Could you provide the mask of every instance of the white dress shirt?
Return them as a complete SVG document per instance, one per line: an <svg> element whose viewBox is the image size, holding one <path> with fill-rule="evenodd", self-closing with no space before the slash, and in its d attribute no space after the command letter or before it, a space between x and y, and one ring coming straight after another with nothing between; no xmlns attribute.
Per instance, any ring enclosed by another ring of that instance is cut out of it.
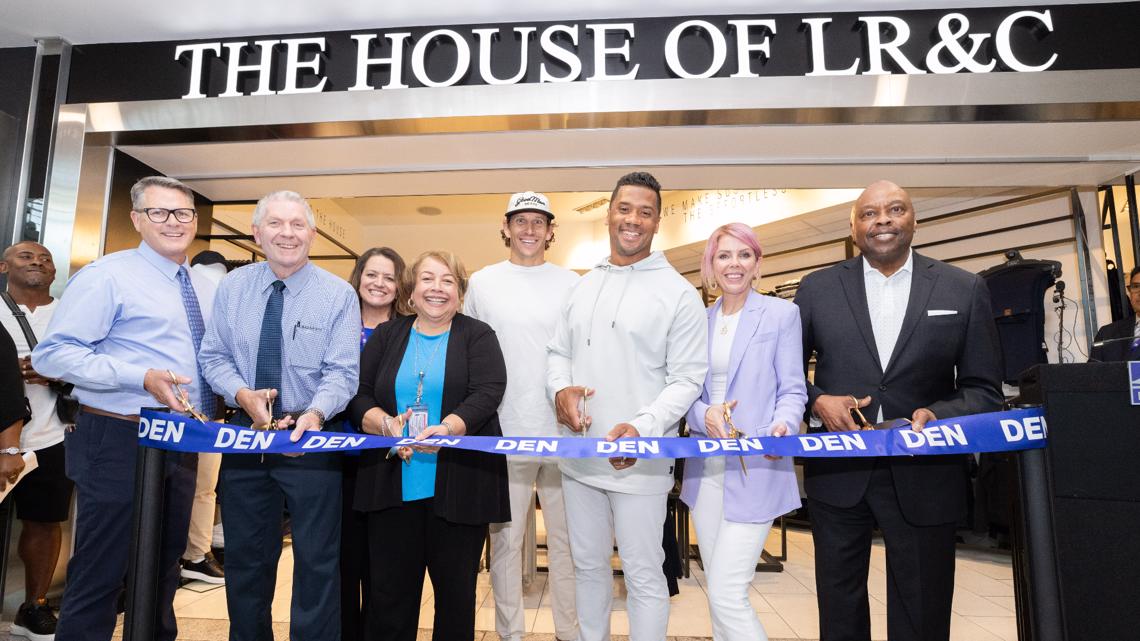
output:
<svg viewBox="0 0 1140 641"><path fill-rule="evenodd" d="M903 266L890 276L885 276L864 258L863 263L863 274L869 313L880 363L884 371L888 368L890 359L900 334L910 294L913 269L913 252L908 250L908 257ZM876 422L884 421L881 404Z"/></svg>

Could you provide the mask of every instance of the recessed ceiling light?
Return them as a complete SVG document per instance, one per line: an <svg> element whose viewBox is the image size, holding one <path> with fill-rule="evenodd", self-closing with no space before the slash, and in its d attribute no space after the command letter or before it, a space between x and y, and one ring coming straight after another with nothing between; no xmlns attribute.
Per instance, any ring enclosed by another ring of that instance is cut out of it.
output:
<svg viewBox="0 0 1140 641"><path fill-rule="evenodd" d="M435 216L439 215L443 212L440 208L431 206L421 206L415 210L422 215L429 216Z"/></svg>

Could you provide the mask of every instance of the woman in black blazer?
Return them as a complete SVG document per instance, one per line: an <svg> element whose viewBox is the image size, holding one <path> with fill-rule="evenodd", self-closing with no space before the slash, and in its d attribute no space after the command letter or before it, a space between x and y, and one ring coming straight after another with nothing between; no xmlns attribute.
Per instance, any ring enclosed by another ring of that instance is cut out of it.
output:
<svg viewBox="0 0 1140 641"><path fill-rule="evenodd" d="M366 513L372 582L365 638L377 640L411 641L416 638L425 568L431 578L435 599L434 640L470 640L474 635L475 591L480 558L488 524L510 521L505 460L503 456L448 448L400 448L397 452L370 450L361 457L353 508ZM351 417L367 433L414 435L421 426L420 437L458 435L502 435L496 412L506 386L506 369L497 339L488 324L457 313L466 285L466 272L451 252L428 252L417 258L410 271L414 287L410 300L415 316L394 319L377 327L362 352L359 391L350 404Z"/></svg>

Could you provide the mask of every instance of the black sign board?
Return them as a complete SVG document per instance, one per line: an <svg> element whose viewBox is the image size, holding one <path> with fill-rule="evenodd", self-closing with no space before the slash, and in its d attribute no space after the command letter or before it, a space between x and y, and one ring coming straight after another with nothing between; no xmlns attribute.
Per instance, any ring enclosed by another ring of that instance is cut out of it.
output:
<svg viewBox="0 0 1140 641"><path fill-rule="evenodd" d="M1140 24L1140 2L1062 6L979 8L911 11L680 17L370 29L325 33L171 42L84 45L73 48L69 102L101 102L318 92L394 90L419 87L713 77L759 78L781 76L981 73L1140 68L1135 26Z"/></svg>

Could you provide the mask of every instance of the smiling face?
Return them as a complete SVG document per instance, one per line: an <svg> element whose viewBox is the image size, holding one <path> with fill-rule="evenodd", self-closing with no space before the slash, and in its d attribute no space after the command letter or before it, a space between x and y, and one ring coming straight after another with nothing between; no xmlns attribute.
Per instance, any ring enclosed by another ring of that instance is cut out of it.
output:
<svg viewBox="0 0 1140 641"><path fill-rule="evenodd" d="M292 200L278 199L266 202L264 215L258 225L253 226L254 240L266 254L266 259L277 278L285 279L307 264L310 247L315 231L309 224L305 208L301 203Z"/></svg>
<svg viewBox="0 0 1140 641"><path fill-rule="evenodd" d="M540 212L524 211L513 214L503 222L503 234L509 241L511 256L511 262L522 265L539 265L543 263L546 245L553 238L553 230L548 216Z"/></svg>
<svg viewBox="0 0 1140 641"><path fill-rule="evenodd" d="M140 234L147 245L157 253L167 259L180 264L186 261L186 252L193 240L197 226L197 217L187 223L178 222L174 215L169 215L164 223L153 223L143 211L132 210L130 216L135 228ZM146 188L143 193L143 205L140 209L154 208L177 209L194 209L194 204L191 198L181 191L159 186L153 185Z"/></svg>
<svg viewBox="0 0 1140 641"><path fill-rule="evenodd" d="M733 236L723 233L718 240L715 252L712 259L713 274L717 284L726 295L735 295L743 293L750 289L753 281L759 274L760 260L753 249Z"/></svg>
<svg viewBox="0 0 1140 641"><path fill-rule="evenodd" d="M654 235L658 229L660 219L657 194L649 188L636 185L624 185L619 189L615 198L611 201L607 216L610 238L611 255L610 260L614 265L631 265L649 256Z"/></svg>
<svg viewBox="0 0 1140 641"><path fill-rule="evenodd" d="M868 186L857 200L852 212L851 224L853 241L870 264L877 268L897 269L905 263L916 228L916 219L913 205L907 192L890 182L880 181Z"/></svg>
<svg viewBox="0 0 1140 641"><path fill-rule="evenodd" d="M32 241L23 241L8 248L3 254L3 260L0 260L0 274L7 274L10 286L14 286L22 289L39 290L47 290L55 278L56 270L51 254L44 246Z"/></svg>
<svg viewBox="0 0 1140 641"><path fill-rule="evenodd" d="M414 276L414 289L412 293L412 300L418 317L436 325L445 324L455 315L459 308L461 299L458 277L452 273L446 264L432 257L422 259Z"/></svg>
<svg viewBox="0 0 1140 641"><path fill-rule="evenodd" d="M359 293L362 305L378 309L383 309L393 305L397 294L397 276L395 266L391 260L385 256L377 254L370 257L361 271Z"/></svg>

